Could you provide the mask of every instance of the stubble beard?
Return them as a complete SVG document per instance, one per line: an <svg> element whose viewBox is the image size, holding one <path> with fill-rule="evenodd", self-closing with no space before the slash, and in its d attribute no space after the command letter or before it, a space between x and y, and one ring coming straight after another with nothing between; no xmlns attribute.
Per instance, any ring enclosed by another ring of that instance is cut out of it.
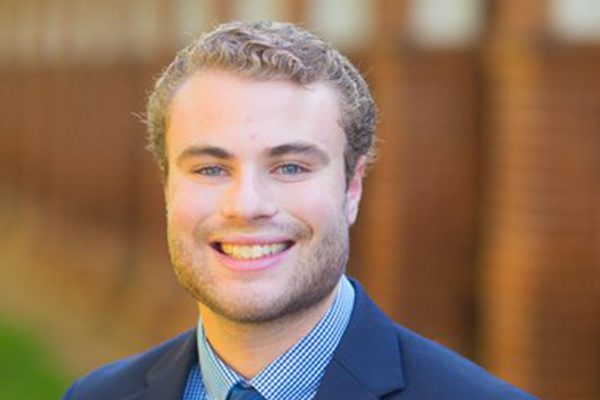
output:
<svg viewBox="0 0 600 400"><path fill-rule="evenodd" d="M208 249L199 252L200 246L195 241L186 243L169 228L168 233L169 249L174 270L180 285L188 291L196 301L204 305L216 314L221 316L232 322L247 324L258 324L281 320L302 313L315 307L326 299L335 288L346 267L349 254L349 226L342 217L330 225L320 238L312 245L308 245L310 234L306 240L299 241L295 246L303 246L297 252L291 273L283 284L288 286L279 291L279 295L264 302L264 293L251 292L239 295L236 299L223 295L217 278L206 271Z"/></svg>

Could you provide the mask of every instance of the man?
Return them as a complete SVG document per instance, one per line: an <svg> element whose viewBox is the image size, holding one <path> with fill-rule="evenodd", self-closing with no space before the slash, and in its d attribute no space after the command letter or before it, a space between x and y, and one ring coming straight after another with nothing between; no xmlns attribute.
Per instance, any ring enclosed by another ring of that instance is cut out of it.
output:
<svg viewBox="0 0 600 400"><path fill-rule="evenodd" d="M344 276L349 250L349 228L356 219L362 191L362 176L372 158L376 108L365 81L348 60L315 36L286 23L226 23L183 50L159 78L148 103L149 146L159 162L164 178L169 248L178 282L197 300L200 314L197 328L147 352L101 368L75 383L65 395L66 399L412 399L528 399L532 397L500 381L463 358L393 323L371 302L358 283Z"/></svg>

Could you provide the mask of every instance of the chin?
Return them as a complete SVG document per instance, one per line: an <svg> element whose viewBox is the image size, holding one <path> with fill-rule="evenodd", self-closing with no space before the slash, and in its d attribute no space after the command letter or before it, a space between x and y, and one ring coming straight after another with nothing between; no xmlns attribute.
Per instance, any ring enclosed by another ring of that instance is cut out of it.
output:
<svg viewBox="0 0 600 400"><path fill-rule="evenodd" d="M336 286L337 280L325 290L321 290L317 295L314 291L304 292L291 297L288 293L266 297L260 292L251 293L241 296L237 293L227 295L223 293L219 295L206 293L199 293L195 296L197 300L208 308L214 313L230 321L243 324L262 324L292 318L314 308L328 297Z"/></svg>

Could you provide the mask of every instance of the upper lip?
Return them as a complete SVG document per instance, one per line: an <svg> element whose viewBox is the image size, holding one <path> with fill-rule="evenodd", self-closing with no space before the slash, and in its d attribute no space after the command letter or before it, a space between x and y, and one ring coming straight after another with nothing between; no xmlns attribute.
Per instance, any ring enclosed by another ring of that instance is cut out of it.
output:
<svg viewBox="0 0 600 400"><path fill-rule="evenodd" d="M249 245L263 245L287 242L294 242L291 238L285 236L277 235L234 235L230 236L215 237L210 241L211 243Z"/></svg>

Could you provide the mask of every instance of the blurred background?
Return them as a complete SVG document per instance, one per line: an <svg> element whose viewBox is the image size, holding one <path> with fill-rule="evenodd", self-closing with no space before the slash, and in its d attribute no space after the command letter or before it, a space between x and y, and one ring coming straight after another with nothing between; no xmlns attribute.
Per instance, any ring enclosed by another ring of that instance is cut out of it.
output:
<svg viewBox="0 0 600 400"><path fill-rule="evenodd" d="M184 43L200 32L228 19L275 19L296 22L322 35L348 55L367 76L381 109L379 161L368 177L359 222L353 229L350 274L360 279L379 305L397 321L473 359L501 377L546 399L600 400L600 4L597 0L284 0L0 0L0 397L4 399L57 399L71 379L103 363L137 352L195 324L195 304L176 284L166 252L164 214L158 170L144 148L144 128L138 118L154 78Z"/></svg>

